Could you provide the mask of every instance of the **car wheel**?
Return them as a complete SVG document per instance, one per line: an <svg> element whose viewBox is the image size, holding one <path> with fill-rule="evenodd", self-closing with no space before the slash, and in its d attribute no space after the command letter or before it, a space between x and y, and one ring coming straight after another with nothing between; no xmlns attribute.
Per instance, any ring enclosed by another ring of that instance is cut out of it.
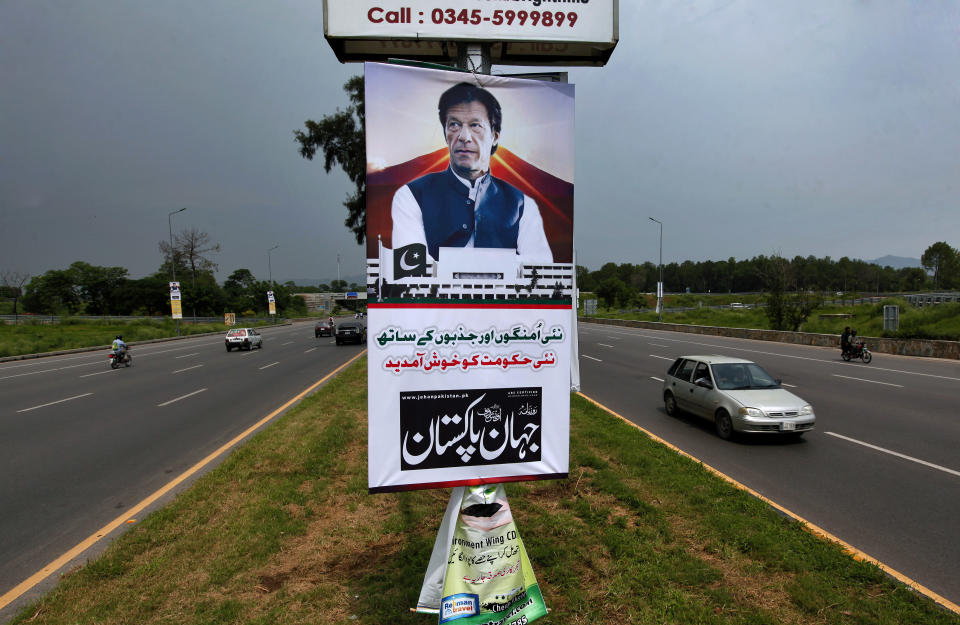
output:
<svg viewBox="0 0 960 625"><path fill-rule="evenodd" d="M233 349L231 347L230 345L226 345L226 351L229 352Z"/></svg>
<svg viewBox="0 0 960 625"><path fill-rule="evenodd" d="M667 393L664 400L665 410L668 415L672 417L676 416L678 413L678 409L674 395L671 393Z"/></svg>
<svg viewBox="0 0 960 625"><path fill-rule="evenodd" d="M734 432L732 421L729 414L725 410L721 409L716 413L715 420L716 432L719 437L724 440L728 440L733 436Z"/></svg>
<svg viewBox="0 0 960 625"><path fill-rule="evenodd" d="M259 343L258 344L258 349L262 349L263 346L262 341Z"/></svg>

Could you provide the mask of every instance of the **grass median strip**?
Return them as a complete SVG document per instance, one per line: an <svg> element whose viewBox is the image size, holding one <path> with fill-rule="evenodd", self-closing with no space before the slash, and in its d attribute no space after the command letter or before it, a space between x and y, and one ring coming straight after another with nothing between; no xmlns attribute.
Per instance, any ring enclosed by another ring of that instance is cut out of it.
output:
<svg viewBox="0 0 960 625"><path fill-rule="evenodd" d="M14 623L312 623L430 623L432 618L407 612L414 605L449 491L443 490L369 496L366 489L366 359L360 360L259 434L165 508L148 516L116 541L101 557L64 577L52 592L20 613ZM890 579L873 565L855 561L839 548L804 531L798 524L576 395L572 400L570 479L507 485L512 508L551 612L545 623L729 623L733 624L960 623L960 618Z"/></svg>

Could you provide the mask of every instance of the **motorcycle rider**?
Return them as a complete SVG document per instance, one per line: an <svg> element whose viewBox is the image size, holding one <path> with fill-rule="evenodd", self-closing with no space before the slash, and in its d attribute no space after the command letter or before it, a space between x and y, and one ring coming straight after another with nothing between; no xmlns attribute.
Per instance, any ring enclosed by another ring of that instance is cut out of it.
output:
<svg viewBox="0 0 960 625"><path fill-rule="evenodd" d="M846 326L840 338L841 350L842 354L848 352L850 347L850 340L851 330L849 326Z"/></svg>
<svg viewBox="0 0 960 625"><path fill-rule="evenodd" d="M857 339L857 333L856 329L853 329L850 336L848 340L848 349L855 358L859 349L859 345Z"/></svg>
<svg viewBox="0 0 960 625"><path fill-rule="evenodd" d="M112 344L112 349L118 358L118 362L122 362L126 355L127 345L123 340L121 335L118 334L114 340Z"/></svg>

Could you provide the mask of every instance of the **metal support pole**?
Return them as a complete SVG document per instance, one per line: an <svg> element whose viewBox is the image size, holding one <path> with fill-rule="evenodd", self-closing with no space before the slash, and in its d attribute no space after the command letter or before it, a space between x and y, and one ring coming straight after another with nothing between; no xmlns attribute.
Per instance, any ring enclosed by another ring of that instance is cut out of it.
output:
<svg viewBox="0 0 960 625"><path fill-rule="evenodd" d="M186 210L186 206L182 208L168 213L169 250L170 256L169 260L171 268L172 282L176 282L175 265L172 232L172 215ZM180 319L176 319L176 326L177 336L180 336Z"/></svg>
<svg viewBox="0 0 960 625"><path fill-rule="evenodd" d="M664 289L663 280L662 244L663 238L663 223L653 217L649 217L650 220L658 223L660 227L659 246L659 272L658 291L657 295L658 299L658 321L662 322L663 300L663 293Z"/></svg>

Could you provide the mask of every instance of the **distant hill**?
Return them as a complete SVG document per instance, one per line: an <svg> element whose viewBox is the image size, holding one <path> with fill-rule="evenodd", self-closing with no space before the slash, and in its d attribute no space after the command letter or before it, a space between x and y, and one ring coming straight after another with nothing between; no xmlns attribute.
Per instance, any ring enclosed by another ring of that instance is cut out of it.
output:
<svg viewBox="0 0 960 625"><path fill-rule="evenodd" d="M921 259L916 258L902 257L890 255L887 255L877 259L864 261L864 262L878 264L882 267L889 266L895 269L898 269L914 267L922 267Z"/></svg>

